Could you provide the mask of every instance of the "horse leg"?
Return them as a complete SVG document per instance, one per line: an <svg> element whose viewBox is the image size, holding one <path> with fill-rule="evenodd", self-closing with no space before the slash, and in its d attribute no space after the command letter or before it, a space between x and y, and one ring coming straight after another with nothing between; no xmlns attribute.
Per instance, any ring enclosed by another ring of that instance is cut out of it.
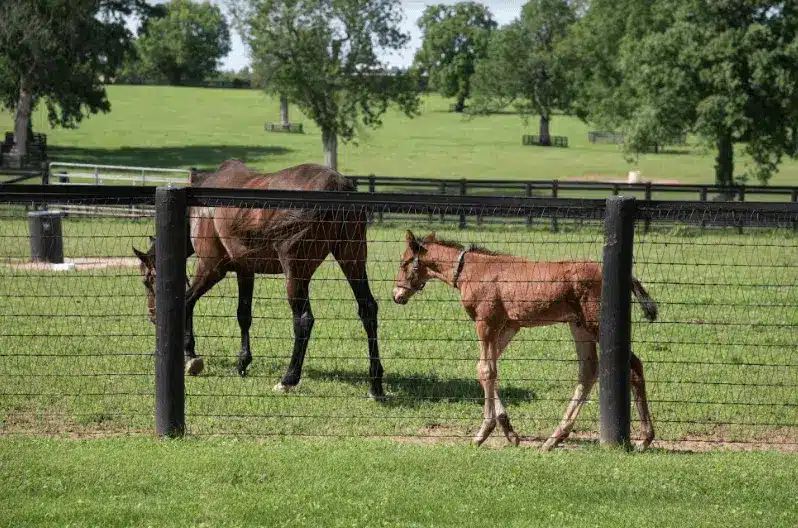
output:
<svg viewBox="0 0 798 528"><path fill-rule="evenodd" d="M641 430L643 439L639 445L640 450L644 450L650 445L654 438L654 430L650 413L648 406L642 362L633 352L630 358L631 375L630 376L630 383L635 395L635 401L641 423Z"/></svg>
<svg viewBox="0 0 798 528"><path fill-rule="evenodd" d="M254 287L254 273L243 271L237 271L238 295L237 320L240 328L241 336L241 346L238 358L237 367L237 371L240 376L246 375L246 370L252 359L249 330L252 322L252 303Z"/></svg>
<svg viewBox="0 0 798 528"><path fill-rule="evenodd" d="M380 399L384 397L382 381L383 375L383 368L380 361L377 334L378 318L377 320L378 306L370 290L365 263L365 258L352 260L343 260L338 251L334 250L333 253L347 279L356 299L358 306L358 315L366 332L368 341L370 390L368 396L374 399Z"/></svg>
<svg viewBox="0 0 798 528"><path fill-rule="evenodd" d="M186 318L184 342L184 354L186 361L186 372L192 375L197 375L203 370L204 366L202 359L197 357L195 351L195 339L193 327L193 314L196 303L200 298L224 277L225 271L214 263L208 264L200 260L190 286L186 292L186 301L185 314Z"/></svg>
<svg viewBox="0 0 798 528"><path fill-rule="evenodd" d="M473 438L473 443L478 446L482 444L489 436L496 426L496 414L495 399L496 391L495 387L497 375L497 364L493 353L496 345L490 341L488 337L488 331L485 324L480 322L477 326L477 330L480 340L480 358L477 364L477 371L480 383L483 387L484 395L483 422L479 430Z"/></svg>
<svg viewBox="0 0 798 528"><path fill-rule="evenodd" d="M579 381L569 404L560 423L554 432L541 448L542 451L549 451L558 444L569 436L575 421L591 390L598 376L598 360L595 337L575 323L570 323L571 331L576 347L579 364Z"/></svg>
<svg viewBox="0 0 798 528"><path fill-rule="evenodd" d="M496 420L500 426L508 442L517 446L520 442L520 438L514 430L512 426L508 415L499 397L499 382L497 378L494 388L494 393ZM496 345L496 354L497 360L505 350L511 340L516 334L518 330L514 328L508 327L501 333Z"/></svg>
<svg viewBox="0 0 798 528"><path fill-rule="evenodd" d="M291 360L282 380L273 389L278 392L288 392L299 384L301 377L301 372L308 343L314 323L309 297L309 279L287 278L287 294L293 315L295 340Z"/></svg>

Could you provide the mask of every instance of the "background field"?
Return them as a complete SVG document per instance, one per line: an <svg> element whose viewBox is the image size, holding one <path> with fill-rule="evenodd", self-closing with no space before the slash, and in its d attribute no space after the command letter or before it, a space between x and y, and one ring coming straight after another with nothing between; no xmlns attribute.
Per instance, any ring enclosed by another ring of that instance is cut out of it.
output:
<svg viewBox="0 0 798 528"><path fill-rule="evenodd" d="M425 96L421 116L411 120L392 110L385 116L382 129L364 130L358 146L342 144L339 149L340 170L346 174L487 179L625 178L629 170L640 169L645 179L714 184L713 154L695 144L682 148L669 148L667 153L642 155L637 163L627 163L616 146L589 144L586 131L594 129L573 117L555 115L550 132L569 137L570 147L565 149L521 146L522 133L537 133L537 119L525 127L518 115L506 114L471 119L448 112L450 101L431 95ZM165 167L214 167L227 158L236 156L256 168L271 171L302 162L320 162L322 158L320 131L293 107L290 119L303 122L307 133L303 135L264 132L263 124L279 120L279 103L259 91L147 86L108 86L113 112L88 118L75 130L50 130L43 107L32 118L35 130L47 133L52 160ZM798 162L786 161L771 181L771 185L794 185L798 180ZM11 130L11 117L0 113L0 130ZM739 172L744 171L745 159L740 156L735 161Z"/></svg>

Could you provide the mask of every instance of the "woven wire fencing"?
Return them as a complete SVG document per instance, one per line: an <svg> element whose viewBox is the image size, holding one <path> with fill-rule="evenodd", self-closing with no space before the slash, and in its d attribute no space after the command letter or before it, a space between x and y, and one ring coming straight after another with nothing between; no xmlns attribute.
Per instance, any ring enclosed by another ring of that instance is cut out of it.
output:
<svg viewBox="0 0 798 528"><path fill-rule="evenodd" d="M652 411L659 441L699 447L708 443L724 442L730 446L775 445L792 450L798 443L798 243L798 227L795 210L762 210L741 208L734 211L673 204L658 208L641 202L639 215L655 226L645 234L642 221L637 224L634 249L634 268L660 304L660 319L653 324L633 324L632 347L645 363Z"/></svg>
<svg viewBox="0 0 798 528"><path fill-rule="evenodd" d="M379 308L378 338L386 398L378 402L367 396L370 387L368 343L353 292L334 256L327 254L310 279L309 295L314 321L300 384L288 394L274 391L287 369L294 345L294 321L283 274L257 274L254 281L250 338L253 360L243 378L237 371L241 334L238 322L238 276L231 271L198 301L193 315L197 354L205 360L202 374L186 377L186 417L188 432L195 435L392 437L421 442L468 441L482 422L483 393L475 370L480 351L475 326L461 305L457 289L433 279L404 306L393 302L393 288L411 230L420 240L434 231L438 238L540 261L601 261L604 239L601 208L593 202L547 202L513 212L509 207L406 206L383 211L383 221L366 229L368 283ZM661 308L657 322L644 321L637 302L633 304L633 349L643 362L657 445L727 444L795 446L798 367L794 361L798 320L798 237L793 229L794 213L763 219L755 213L710 216L690 206L663 208L642 207L635 237L635 273ZM65 261L74 263L74 269L57 270L47 264L30 262L29 221L22 206L0 206L2 248L0 276L0 412L3 433L151 434L153 427L154 327L147 316L146 291L132 246L145 252L155 231L152 216L121 218L67 215L62 220ZM560 420L579 380L573 339L566 323L520 330L504 353L498 367L499 395L519 435L526 443L548 438ZM595 439L598 433L598 390L596 386L576 421L572 438ZM135 198L98 198L71 202L149 211L152 195ZM224 212L209 199L189 212L194 218ZM263 210L243 200L237 205L247 215L258 215ZM187 274L191 278L199 265L196 254L188 259ZM505 442L497 429L489 443ZM335 205L319 204L314 210L328 212ZM220 243L240 242L240 238L220 237ZM633 437L641 428L634 411ZM461 217L468 218L466 230L457 228Z"/></svg>
<svg viewBox="0 0 798 528"><path fill-rule="evenodd" d="M133 201L110 197L93 200L77 199L51 205L49 211L54 217L43 218L37 226L27 213L40 213L43 203L23 205L9 202L5 194L0 194L0 368L0 434L19 433L88 435L152 431L154 401L153 376L154 330L142 308L142 289L137 260L130 246L146 247L149 235L153 235L153 216L137 216L131 213L131 203L138 209L152 208L152 192ZM59 223L63 239L63 262L55 263L32 260L31 233L50 232ZM69 205L79 206L84 214L57 214ZM85 216L89 207L96 208L96 213L115 216Z"/></svg>

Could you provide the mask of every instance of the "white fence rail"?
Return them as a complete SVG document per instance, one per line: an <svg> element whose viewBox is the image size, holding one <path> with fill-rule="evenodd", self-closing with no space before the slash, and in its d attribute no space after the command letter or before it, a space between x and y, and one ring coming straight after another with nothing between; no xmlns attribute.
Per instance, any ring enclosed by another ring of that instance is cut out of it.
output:
<svg viewBox="0 0 798 528"><path fill-rule="evenodd" d="M51 162L49 166L49 184L54 185L63 185L67 184L78 185L159 185L180 186L189 185L190 170L186 169L168 169L164 168L56 162ZM67 214L86 216L125 217L131 218L154 215L154 207L150 206L115 205L93 206L74 204L68 204L61 207Z"/></svg>

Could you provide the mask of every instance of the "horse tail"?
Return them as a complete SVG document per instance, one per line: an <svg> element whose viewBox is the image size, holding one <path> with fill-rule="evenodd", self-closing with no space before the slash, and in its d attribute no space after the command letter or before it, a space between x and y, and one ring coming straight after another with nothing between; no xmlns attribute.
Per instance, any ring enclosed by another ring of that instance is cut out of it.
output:
<svg viewBox="0 0 798 528"><path fill-rule="evenodd" d="M658 305L651 297L638 279L633 276L632 279L632 290L635 296L640 303L645 317L648 321L652 322L655 321L658 315Z"/></svg>

